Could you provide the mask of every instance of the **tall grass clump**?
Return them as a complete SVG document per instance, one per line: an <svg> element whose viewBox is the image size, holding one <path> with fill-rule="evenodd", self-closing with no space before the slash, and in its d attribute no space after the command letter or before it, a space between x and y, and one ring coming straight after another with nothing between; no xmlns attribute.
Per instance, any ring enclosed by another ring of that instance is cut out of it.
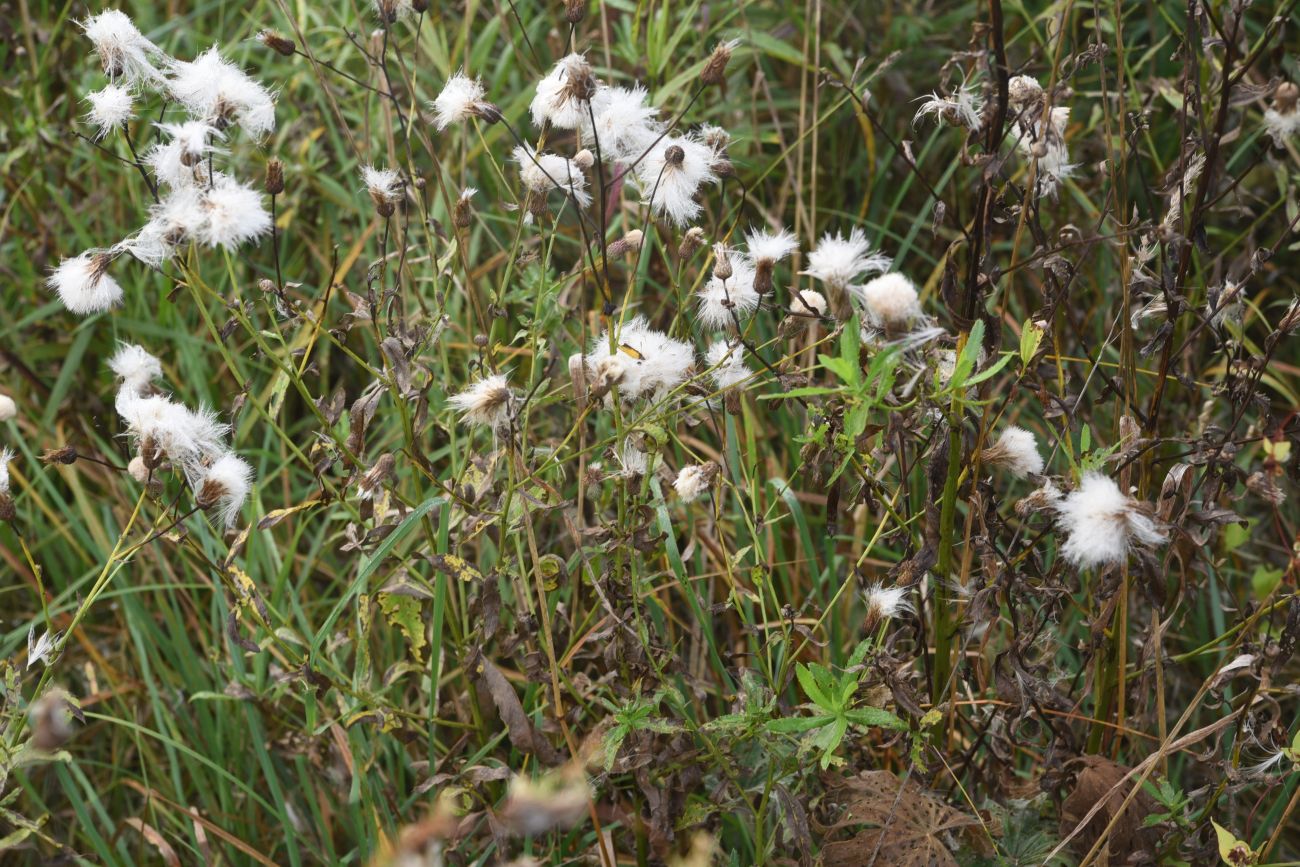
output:
<svg viewBox="0 0 1300 867"><path fill-rule="evenodd" d="M1300 98L1296 4L824 3L465 2L58 5L32 0L10 10L0 31L4 102L0 288L0 861L6 864L707 865L1278 865L1300 863L1299 481L1300 477Z"/></svg>

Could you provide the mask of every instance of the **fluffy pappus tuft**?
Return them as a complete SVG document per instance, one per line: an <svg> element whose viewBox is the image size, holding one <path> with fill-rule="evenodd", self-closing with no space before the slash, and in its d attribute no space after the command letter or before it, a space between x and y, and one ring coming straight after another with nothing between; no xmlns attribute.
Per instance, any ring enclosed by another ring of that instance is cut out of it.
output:
<svg viewBox="0 0 1300 867"><path fill-rule="evenodd" d="M112 252L100 250L92 250L71 258L62 260L47 279L47 286L54 290L66 308L74 314L85 315L106 311L120 304L124 296L122 287L106 272L114 257Z"/></svg>
<svg viewBox="0 0 1300 867"><path fill-rule="evenodd" d="M96 127L96 138L101 139L108 135L111 131L124 125L134 117L134 97L126 87L110 83L100 90L87 94L85 99L91 106L85 118Z"/></svg>
<svg viewBox="0 0 1300 867"><path fill-rule="evenodd" d="M215 459L200 476L195 485L195 503L202 509L214 511L218 524L229 529L234 526L239 512L250 493L254 471L250 465L232 452L225 452Z"/></svg>
<svg viewBox="0 0 1300 867"><path fill-rule="evenodd" d="M131 389L138 393L142 392L155 380L161 378L163 370L160 360L138 345L124 343L120 343L118 349L108 363L109 368L120 381L123 387Z"/></svg>
<svg viewBox="0 0 1300 867"><path fill-rule="evenodd" d="M490 427L497 435L507 431L518 404L517 395L509 385L506 375L496 374L479 380L461 392L448 399L448 405L461 413L463 422L469 425Z"/></svg>
<svg viewBox="0 0 1300 867"><path fill-rule="evenodd" d="M1078 488L1055 504L1058 527L1069 535L1060 552L1074 567L1083 568L1122 564L1133 546L1153 547L1166 541L1167 534L1156 522L1148 507L1125 494L1111 478L1096 472L1089 472L1084 475Z"/></svg>
<svg viewBox="0 0 1300 867"><path fill-rule="evenodd" d="M1009 426L1003 430L995 444L983 450L981 460L985 463L1006 468L1012 475L1022 478L1029 475L1040 475L1044 468L1044 461L1039 451L1037 441L1033 433L1017 426Z"/></svg>

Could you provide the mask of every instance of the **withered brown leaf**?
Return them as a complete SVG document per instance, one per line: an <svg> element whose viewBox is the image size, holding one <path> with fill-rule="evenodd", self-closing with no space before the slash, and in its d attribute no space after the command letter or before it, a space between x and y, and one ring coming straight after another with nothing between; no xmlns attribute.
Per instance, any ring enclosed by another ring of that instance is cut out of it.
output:
<svg viewBox="0 0 1300 867"><path fill-rule="evenodd" d="M862 824L874 826L859 832L850 839L828 843L821 850L824 867L858 867L873 863L879 867L954 867L958 864L949 849L948 838L953 833L979 826L979 821L932 796L911 780L902 781L890 771L867 771L848 779L836 790L845 800L844 812L831 828Z"/></svg>

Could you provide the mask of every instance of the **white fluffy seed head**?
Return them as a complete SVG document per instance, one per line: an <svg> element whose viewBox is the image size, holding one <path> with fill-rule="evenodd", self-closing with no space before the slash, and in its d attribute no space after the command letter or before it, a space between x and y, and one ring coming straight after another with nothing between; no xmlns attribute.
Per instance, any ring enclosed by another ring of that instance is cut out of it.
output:
<svg viewBox="0 0 1300 867"><path fill-rule="evenodd" d="M735 326L737 322L746 320L758 307L761 297L755 288L755 269L752 263L732 251L727 258L730 263L730 276L725 279L720 277L716 265L713 275L696 294L700 324L715 331Z"/></svg>
<svg viewBox="0 0 1300 867"><path fill-rule="evenodd" d="M430 105L435 113L435 128L441 132L451 125L463 122L473 117L479 116L485 109L485 91L483 85L476 79L471 79L461 71L457 71L447 81L440 93Z"/></svg>
<svg viewBox="0 0 1300 867"><path fill-rule="evenodd" d="M100 90L87 94L86 101L91 105L87 115L87 120L96 127L96 138L102 139L115 129L124 125L134 116L134 99L128 88L111 83Z"/></svg>
<svg viewBox="0 0 1300 867"><path fill-rule="evenodd" d="M792 301L790 308L791 313L798 316L812 316L825 317L827 310L827 300L821 293L814 290L800 290Z"/></svg>
<svg viewBox="0 0 1300 867"><path fill-rule="evenodd" d="M912 611L912 605L906 600L907 590L901 587L885 587L878 583L870 586L863 595L866 605L866 625L869 629L884 621L895 618L899 613Z"/></svg>
<svg viewBox="0 0 1300 867"><path fill-rule="evenodd" d="M193 62L173 61L171 65L170 91L172 95L194 118L206 121L220 130L236 124L253 139L260 139L275 128L275 103L271 93L237 66L221 56L215 47L201 54Z"/></svg>
<svg viewBox="0 0 1300 867"><path fill-rule="evenodd" d="M557 129L579 129L585 120L589 122L592 109L590 103L599 88L584 55L576 53L563 58L538 84L530 108L534 122L539 128L548 122Z"/></svg>
<svg viewBox="0 0 1300 867"><path fill-rule="evenodd" d="M953 126L961 126L976 131L981 128L983 104L977 89L963 85L952 94L947 96L934 93L922 98L924 102L914 117L913 124L918 123L927 117L933 116L938 122Z"/></svg>
<svg viewBox="0 0 1300 867"><path fill-rule="evenodd" d="M100 250L92 250L75 257L62 260L47 280L47 285L55 291L66 308L74 314L83 315L106 311L121 303L123 296L123 289L106 271L112 261L112 253Z"/></svg>
<svg viewBox="0 0 1300 867"><path fill-rule="evenodd" d="M251 466L232 452L225 452L214 460L201 475L194 487L196 504L202 508L214 510L219 524L227 528L233 527L242 506L250 492L254 472Z"/></svg>
<svg viewBox="0 0 1300 867"><path fill-rule="evenodd" d="M1123 564L1132 546L1150 547L1163 543L1167 538L1164 530L1158 526L1146 507L1123 493L1111 478L1096 472L1089 472L1084 475L1078 488L1055 504L1058 527L1069 535L1060 552L1070 563L1079 568Z"/></svg>
<svg viewBox="0 0 1300 867"><path fill-rule="evenodd" d="M501 374L495 374L482 379L448 399L448 405L462 414L462 422L472 426L486 426L499 434L507 431L518 402L517 395L509 385L507 377Z"/></svg>
<svg viewBox="0 0 1300 867"><path fill-rule="evenodd" d="M136 390L124 387L118 391L115 406L125 426L129 438L145 457L147 466L157 467L164 458L181 468L191 485L195 485L212 462L227 451L225 440L230 427L219 420L215 413L205 407L192 410L161 395L141 395Z"/></svg>
<svg viewBox="0 0 1300 867"><path fill-rule="evenodd" d="M552 190L559 190L567 193L571 192L574 200L581 209L591 205L592 198L588 191L587 179L580 167L571 160L560 155L548 153L536 153L531 147L517 146L513 151L513 157L520 167L520 176L525 188L532 193L545 194Z"/></svg>
<svg viewBox="0 0 1300 867"><path fill-rule="evenodd" d="M861 229L854 227L847 238L840 233L824 235L808 257L807 269L800 273L813 277L835 289L842 290L849 289L861 275L886 271L893 262L887 255L871 252L871 245Z"/></svg>
<svg viewBox="0 0 1300 867"><path fill-rule="evenodd" d="M680 470L674 483L674 488L679 498L686 503L692 502L707 492L718 472L719 468L717 464L711 461L703 464L687 466Z"/></svg>
<svg viewBox="0 0 1300 867"><path fill-rule="evenodd" d="M261 192L252 187L228 178L220 178L214 186L204 192L202 202L205 213L205 219L198 234L198 239L207 246L232 250L269 232L271 228L271 217L263 206Z"/></svg>
<svg viewBox="0 0 1300 867"><path fill-rule="evenodd" d="M713 169L715 157L713 149L693 136L664 136L637 165L634 174L637 185L643 196L643 202L650 205L655 216L666 218L679 227L684 227L697 218L703 209L696 197L704 185L718 183L718 177Z"/></svg>
<svg viewBox="0 0 1300 867"><path fill-rule="evenodd" d="M1278 148L1285 147L1286 141L1300 133L1300 110L1293 109L1286 113L1277 108L1270 107L1264 111L1264 128Z"/></svg>
<svg viewBox="0 0 1300 867"><path fill-rule="evenodd" d="M608 162L630 162L641 156L662 133L664 127L657 119L658 109L647 104L647 91L638 85L631 88L607 87L599 89L591 101L591 117L583 119L579 127L583 145L597 149L601 158Z"/></svg>
<svg viewBox="0 0 1300 867"><path fill-rule="evenodd" d="M751 229L746 238L746 248L750 258L756 262L776 263L783 260L798 250L798 242L793 233L783 229L772 231Z"/></svg>
<svg viewBox="0 0 1300 867"><path fill-rule="evenodd" d="M206 168L200 165L208 154L215 151L211 141L225 139L224 133L205 121L199 120L191 120L181 123L166 123L158 124L159 129L168 136L175 149L175 157L188 172L174 169L170 172L192 184L197 181L208 182L209 176ZM177 183L169 181L169 185L176 187Z"/></svg>
<svg viewBox="0 0 1300 867"><path fill-rule="evenodd" d="M595 373L597 389L603 378L617 384L620 397L629 402L645 396L660 399L687 379L694 364L694 349L688 344L649 327L645 319L639 316L615 328L614 345L612 349L608 330L595 339L586 358L587 368Z"/></svg>
<svg viewBox="0 0 1300 867"><path fill-rule="evenodd" d="M132 389L138 393L147 388L150 383L162 377L162 368L160 360L145 350L139 345L120 343L117 351L107 364L124 387Z"/></svg>
<svg viewBox="0 0 1300 867"><path fill-rule="evenodd" d="M0 394L0 423L10 421L17 417L17 406L13 398L5 394Z"/></svg>
<svg viewBox="0 0 1300 867"><path fill-rule="evenodd" d="M0 448L0 496L8 497L11 493L11 480L10 476L9 465L15 458L15 454L10 448Z"/></svg>
<svg viewBox="0 0 1300 867"><path fill-rule="evenodd" d="M923 316L917 289L910 279L898 272L891 272L876 277L861 287L858 293L870 324L892 334L906 331Z"/></svg>
<svg viewBox="0 0 1300 867"><path fill-rule="evenodd" d="M726 391L741 385L750 379L752 373L744 361L743 347L739 343L733 344L719 340L712 343L706 354L705 360L715 387L720 391Z"/></svg>
<svg viewBox="0 0 1300 867"><path fill-rule="evenodd" d="M392 208L402 199L404 188L402 178L396 170L390 169L381 169L372 165L366 165L361 168L361 175L365 189L375 206L380 209L388 208L387 214L392 214Z"/></svg>
<svg viewBox="0 0 1300 867"><path fill-rule="evenodd" d="M113 79L119 79L128 86L160 84L165 76L154 64L164 59L162 51L142 34L127 15L118 10L106 10L83 21L80 25L102 63L106 74Z"/></svg>
<svg viewBox="0 0 1300 867"><path fill-rule="evenodd" d="M1041 98L1043 92L1040 83L1034 78L1027 75L1018 75L1011 78L1008 83L1008 97L1011 104L1018 108L1022 108Z"/></svg>
<svg viewBox="0 0 1300 867"><path fill-rule="evenodd" d="M1029 431L1017 426L1008 426L1003 431L994 445L984 450L981 457L984 462L992 465L1005 467L1015 477L1024 477L1028 475L1040 475L1044 468L1044 461L1039 451L1035 436Z"/></svg>

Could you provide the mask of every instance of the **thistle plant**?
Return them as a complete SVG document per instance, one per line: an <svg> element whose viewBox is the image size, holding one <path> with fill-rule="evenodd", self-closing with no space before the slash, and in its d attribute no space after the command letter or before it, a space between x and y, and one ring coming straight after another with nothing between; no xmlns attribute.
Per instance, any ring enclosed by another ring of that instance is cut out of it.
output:
<svg viewBox="0 0 1300 867"><path fill-rule="evenodd" d="M5 39L21 105L7 128L0 400L0 596L0 860L17 863L506 864L1285 864L1298 860L1296 519L1290 507L1300 475L1297 282L1298 70L1286 47L1293 10L1217 2L1173 8L976 4L851 8L845 5L430 4L421 0L164 11L143 5L65 10L25 3Z"/></svg>

